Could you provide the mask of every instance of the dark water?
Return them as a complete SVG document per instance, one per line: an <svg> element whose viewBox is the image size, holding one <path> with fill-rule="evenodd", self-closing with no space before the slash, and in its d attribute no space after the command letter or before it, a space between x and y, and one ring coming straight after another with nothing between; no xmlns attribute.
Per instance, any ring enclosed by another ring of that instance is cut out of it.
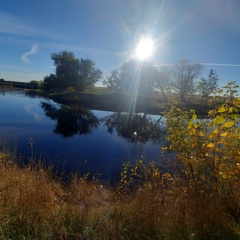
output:
<svg viewBox="0 0 240 240"><path fill-rule="evenodd" d="M114 181L119 179L123 163L127 161L134 162L143 158L147 161L154 161L161 164L162 160L161 146L164 142L165 136L163 132L164 128L159 116L140 114L116 113L112 112L84 109L79 106L70 108L70 107L57 104L52 101L37 97L33 98L18 92L8 92L0 94L0 141L1 146L7 146L15 149L26 158L42 159L47 164L53 164L54 168L63 173L68 174L73 171L82 174L89 172L92 174L100 173L102 179Z"/></svg>

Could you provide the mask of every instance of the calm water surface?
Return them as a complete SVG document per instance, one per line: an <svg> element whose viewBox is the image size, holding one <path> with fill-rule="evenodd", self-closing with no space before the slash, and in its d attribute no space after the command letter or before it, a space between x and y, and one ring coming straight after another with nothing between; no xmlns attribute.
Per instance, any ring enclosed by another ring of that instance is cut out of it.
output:
<svg viewBox="0 0 240 240"><path fill-rule="evenodd" d="M19 92L6 92L0 94L0 142L2 146L6 145L15 149L21 154L27 158L31 158L32 154L37 159L41 159L47 163L53 164L54 168L67 174L73 171L83 174L87 172L96 173L100 173L102 179L118 180L123 163L127 161L134 162L144 157L147 161L154 161L161 164L161 145L164 140L164 136L161 132L162 128L160 122L156 122L160 117L141 114L136 114L118 113L84 109L80 107L71 108L67 106L62 106L52 101L37 97L32 98Z"/></svg>

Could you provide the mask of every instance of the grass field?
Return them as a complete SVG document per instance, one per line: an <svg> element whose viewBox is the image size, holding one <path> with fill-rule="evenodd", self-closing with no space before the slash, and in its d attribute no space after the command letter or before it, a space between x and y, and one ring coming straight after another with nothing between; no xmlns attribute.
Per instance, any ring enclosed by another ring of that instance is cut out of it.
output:
<svg viewBox="0 0 240 240"><path fill-rule="evenodd" d="M206 239L239 239L240 195L238 188L230 196L223 196L216 194L203 194L190 188L186 188L180 185L177 179L170 178L166 175L160 173L157 178L153 173L139 185L132 188L131 181L119 188L107 186L95 180L89 181L84 177L80 178L73 176L69 182L65 183L53 176L50 169L46 169L40 164L31 163L26 166L19 166L15 155L3 150L0 154L0 174L1 178L0 187L0 239L94 239L98 240L113 239Z"/></svg>

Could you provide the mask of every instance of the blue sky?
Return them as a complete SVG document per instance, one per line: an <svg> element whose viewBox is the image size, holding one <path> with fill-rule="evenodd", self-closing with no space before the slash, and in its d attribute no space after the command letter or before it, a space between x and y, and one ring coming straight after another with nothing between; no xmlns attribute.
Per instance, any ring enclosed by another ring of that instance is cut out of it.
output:
<svg viewBox="0 0 240 240"><path fill-rule="evenodd" d="M161 66L165 64L172 64L181 59L204 64L203 77L213 68L220 77L220 86L232 80L240 83L240 0L101 0L0 0L0 78L17 81L43 80L44 76L54 73L54 67L50 57L51 53L66 50L73 51L77 58L88 57L94 60L97 66L107 75L110 69L119 68L124 61L129 60L139 38L144 35L150 36L156 43L155 53L151 60L153 64Z"/></svg>

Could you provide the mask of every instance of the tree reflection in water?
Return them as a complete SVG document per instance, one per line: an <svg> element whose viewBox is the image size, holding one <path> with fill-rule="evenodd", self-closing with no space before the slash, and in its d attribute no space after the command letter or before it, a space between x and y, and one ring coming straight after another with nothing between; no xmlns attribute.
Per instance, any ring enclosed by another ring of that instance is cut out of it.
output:
<svg viewBox="0 0 240 240"><path fill-rule="evenodd" d="M62 135L64 137L71 137L75 135L75 134L84 135L90 134L93 130L93 129L98 127L99 125L99 119L89 110L84 108L78 107L71 107L62 105L60 108L48 102L41 102L41 107L42 107L44 111L46 116L50 117L52 120L56 120L57 122L54 131L54 133Z"/></svg>
<svg viewBox="0 0 240 240"><path fill-rule="evenodd" d="M126 113L115 113L111 115L104 118L104 122L107 129L109 133L113 133L115 130L118 134L118 135L132 142L138 142L145 143L151 141L154 143L158 143L165 140L166 134L165 136L166 130L162 127L161 117L157 120L153 120L150 116L146 114Z"/></svg>

